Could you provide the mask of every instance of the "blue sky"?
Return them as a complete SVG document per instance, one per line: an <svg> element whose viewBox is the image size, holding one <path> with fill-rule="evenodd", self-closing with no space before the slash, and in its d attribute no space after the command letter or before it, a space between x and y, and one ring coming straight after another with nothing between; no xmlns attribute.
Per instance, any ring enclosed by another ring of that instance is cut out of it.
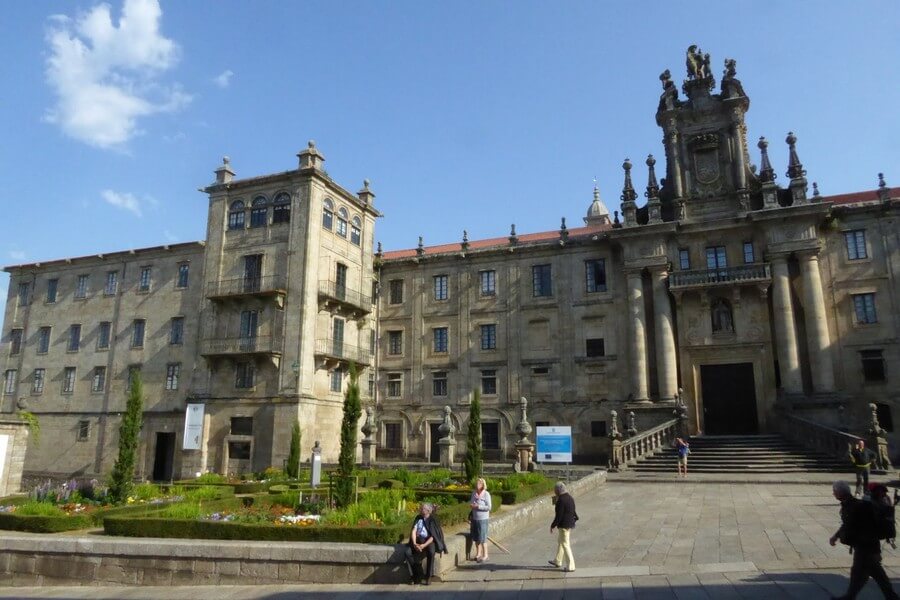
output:
<svg viewBox="0 0 900 600"><path fill-rule="evenodd" d="M900 188L900 2L844 2L811 1L705 2L420 2L268 2L112 0L110 4L33 0L4 7L0 52L15 59L4 61L0 176L8 209L0 245L0 263L15 264L204 238L207 200L196 189L210 182L222 156L229 155L239 178L295 168L297 152L315 138L332 178L355 192L368 177L385 218L378 221L376 237L388 250L414 246L420 234L428 244L457 241L465 228L472 239L506 234L513 221L520 233L557 228L562 215L576 227L590 202L594 177L610 210L618 208L623 157L636 161L636 184L643 186L647 153L662 157L661 134L653 119L660 92L659 73L669 67L680 88L686 46L697 42L710 55L718 77L724 58L736 58L738 74L751 101L748 123L751 142L765 134L781 183L787 163L786 132L795 131L802 161L824 194L872 189L879 171Z"/></svg>

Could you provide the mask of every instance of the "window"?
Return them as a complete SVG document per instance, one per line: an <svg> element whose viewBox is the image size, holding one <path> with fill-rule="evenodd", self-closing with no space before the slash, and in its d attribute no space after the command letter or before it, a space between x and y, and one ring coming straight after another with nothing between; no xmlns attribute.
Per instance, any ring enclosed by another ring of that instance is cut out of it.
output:
<svg viewBox="0 0 900 600"><path fill-rule="evenodd" d="M72 393L74 392L76 377L76 367L64 367L62 393Z"/></svg>
<svg viewBox="0 0 900 600"><path fill-rule="evenodd" d="M184 288L188 287L189 279L189 263L180 263L178 266L178 272L176 284L176 288Z"/></svg>
<svg viewBox="0 0 900 600"><path fill-rule="evenodd" d="M433 353L448 353L448 328L446 327L433 328Z"/></svg>
<svg viewBox="0 0 900 600"><path fill-rule="evenodd" d="M374 329L370 331L369 340L369 349L370 353L374 355L377 349L376 346L376 333Z"/></svg>
<svg viewBox="0 0 900 600"><path fill-rule="evenodd" d="M183 344L184 328L184 317L173 317L171 320L169 342L172 345L179 345Z"/></svg>
<svg viewBox="0 0 900 600"><path fill-rule="evenodd" d="M152 267L148 266L143 266L145 267L141 267L139 281L138 292L146 292L150 290L151 282Z"/></svg>
<svg viewBox="0 0 900 600"><path fill-rule="evenodd" d="M58 283L59 279L48 279L47 285L46 302L49 303L55 303L57 298Z"/></svg>
<svg viewBox="0 0 900 600"><path fill-rule="evenodd" d="M18 285L18 306L24 306L28 305L29 301L29 295L30 287L29 283L25 282Z"/></svg>
<svg viewBox="0 0 900 600"><path fill-rule="evenodd" d="M591 437L606 437L607 433L607 426L606 421L591 421Z"/></svg>
<svg viewBox="0 0 900 600"><path fill-rule="evenodd" d="M268 209L266 197L259 196L259 197L254 198L251 204L250 219L250 228L263 227L267 226L268 214Z"/></svg>
<svg viewBox="0 0 900 600"><path fill-rule="evenodd" d="M389 304L401 304L403 301L403 280L390 280L389 285Z"/></svg>
<svg viewBox="0 0 900 600"><path fill-rule="evenodd" d="M8 395L15 394L16 388L17 371L14 369L10 369L5 372L4 383L4 393Z"/></svg>
<svg viewBox="0 0 900 600"><path fill-rule="evenodd" d="M111 323L109 322L100 322L98 328L97 350L109 349Z"/></svg>
<svg viewBox="0 0 900 600"><path fill-rule="evenodd" d="M228 216L228 230L234 230L243 229L245 221L245 206L243 201L238 200L231 204Z"/></svg>
<svg viewBox="0 0 900 600"><path fill-rule="evenodd" d="M892 410L890 404L876 403L877 418L882 428L889 433L894 431L893 423Z"/></svg>
<svg viewBox="0 0 900 600"><path fill-rule="evenodd" d="M118 281L118 271L111 271L106 273L106 282L104 290L104 295L109 296L115 295L117 291Z"/></svg>
<svg viewBox="0 0 900 600"><path fill-rule="evenodd" d="M348 214L345 208L341 207L338 211L337 226L336 233L342 237L347 237L348 219Z"/></svg>
<svg viewBox="0 0 900 600"><path fill-rule="evenodd" d="M346 296L347 279L348 267L341 263L337 263L335 271L335 292L339 299L344 299Z"/></svg>
<svg viewBox="0 0 900 600"><path fill-rule="evenodd" d="M74 292L74 297L80 299L86 298L88 290L89 280L89 275L85 274L77 275L75 294Z"/></svg>
<svg viewBox="0 0 900 600"><path fill-rule="evenodd" d="M330 391L339 393L342 391L343 375L343 370L339 367L333 370L330 375Z"/></svg>
<svg viewBox="0 0 900 600"><path fill-rule="evenodd" d="M144 344L144 340L146 321L142 319L136 319L133 321L132 334L132 348L141 348Z"/></svg>
<svg viewBox="0 0 900 600"><path fill-rule="evenodd" d="M482 447L486 450L500 450L499 422L482 422L481 426L482 434Z"/></svg>
<svg viewBox="0 0 900 600"><path fill-rule="evenodd" d="M239 389L245 389L252 388L254 385L255 368L253 362L239 362L236 366L236 372L235 387Z"/></svg>
<svg viewBox="0 0 900 600"><path fill-rule="evenodd" d="M882 350L861 350L860 355L862 364L864 380L868 382L881 382L886 380L886 374Z"/></svg>
<svg viewBox="0 0 900 600"><path fill-rule="evenodd" d="M491 350L496 349L496 324L484 324L480 326L481 350Z"/></svg>
<svg viewBox="0 0 900 600"><path fill-rule="evenodd" d="M727 266L726 255L724 246L706 247L707 269L710 270L714 270L728 267Z"/></svg>
<svg viewBox="0 0 900 600"><path fill-rule="evenodd" d="M259 312L253 310L241 311L240 334L241 348L245 350L250 350L254 349L258 331Z"/></svg>
<svg viewBox="0 0 900 600"><path fill-rule="evenodd" d="M139 363L134 365L129 365L127 370L127 374L126 391L130 392L132 388L134 382L141 377L142 366Z"/></svg>
<svg viewBox="0 0 900 600"><path fill-rule="evenodd" d="M32 382L32 394L41 394L43 391L45 379L45 368L35 368L33 373Z"/></svg>
<svg viewBox="0 0 900 600"><path fill-rule="evenodd" d="M230 422L230 435L253 435L253 417L237 416L239 417L231 417Z"/></svg>
<svg viewBox="0 0 900 600"><path fill-rule="evenodd" d="M361 222L360 218L355 216L352 220L350 238L352 243L359 246L361 242Z"/></svg>
<svg viewBox="0 0 900 600"><path fill-rule="evenodd" d="M251 442L233 441L228 442L228 453L229 459L240 460L250 460L251 456Z"/></svg>
<svg viewBox="0 0 900 600"><path fill-rule="evenodd" d="M368 377L368 393L369 397L375 397L376 380L374 371L370 370Z"/></svg>
<svg viewBox="0 0 900 600"><path fill-rule="evenodd" d="M589 339L586 339L586 357L600 357L605 356L605 346L603 338L593 338Z"/></svg>
<svg viewBox="0 0 900 600"><path fill-rule="evenodd" d="M552 288L551 265L546 264L544 265L536 265L532 267L533 283L533 297L541 297L552 296Z"/></svg>
<svg viewBox="0 0 900 600"><path fill-rule="evenodd" d="M37 354L46 354L49 350L51 335L51 327L47 326L39 327L38 337L38 341Z"/></svg>
<svg viewBox="0 0 900 600"><path fill-rule="evenodd" d="M22 329L12 329L10 332L10 354L13 355L19 354L21 350L23 331Z"/></svg>
<svg viewBox="0 0 900 600"><path fill-rule="evenodd" d="M754 247L752 242L743 242L743 259L745 264L750 264L755 262L755 258Z"/></svg>
<svg viewBox="0 0 900 600"><path fill-rule="evenodd" d="M440 371L432 373L433 392L433 396L438 397L443 397L448 395L448 375L446 371Z"/></svg>
<svg viewBox="0 0 900 600"><path fill-rule="evenodd" d="M852 295L856 317L857 324L872 324L877 322L877 318L875 306L875 293L865 293Z"/></svg>
<svg viewBox="0 0 900 600"><path fill-rule="evenodd" d="M77 441L85 441L89 439L90 435L90 421L86 420L78 420L77 437Z"/></svg>
<svg viewBox="0 0 900 600"><path fill-rule="evenodd" d="M484 395L497 395L497 385L496 370L481 370L481 393Z"/></svg>
<svg viewBox="0 0 900 600"><path fill-rule="evenodd" d="M434 283L434 300L439 301L448 300L448 282L449 278L448 275L438 275L433 277Z"/></svg>
<svg viewBox="0 0 900 600"><path fill-rule="evenodd" d="M323 203L323 209L322 224L323 228L331 231L333 226L334 212L333 202L329 199L325 199Z"/></svg>
<svg viewBox="0 0 900 600"><path fill-rule="evenodd" d="M585 261L586 289L587 293L604 292L607 290L606 283L605 259L597 259Z"/></svg>
<svg viewBox="0 0 900 600"><path fill-rule="evenodd" d="M252 255L245 255L243 258L244 265L242 287L245 293L259 292L261 288L261 283L263 260L264 254L254 254Z"/></svg>
<svg viewBox="0 0 900 600"><path fill-rule="evenodd" d="M844 231L848 260L857 260L867 258L867 252L865 230Z"/></svg>
<svg viewBox="0 0 900 600"><path fill-rule="evenodd" d="M169 363L167 366L165 390L174 391L178 389L181 364L179 363Z"/></svg>
<svg viewBox="0 0 900 600"><path fill-rule="evenodd" d="M402 375L399 373L389 373L387 376L387 396L393 398L398 398L401 396L402 388Z"/></svg>
<svg viewBox="0 0 900 600"><path fill-rule="evenodd" d="M106 368L102 366L98 366L93 369L91 392L102 392L105 388Z"/></svg>
<svg viewBox="0 0 900 600"><path fill-rule="evenodd" d="M79 351L80 347L81 325L77 324L70 325L68 338L67 351L70 352L75 352Z"/></svg>
<svg viewBox="0 0 900 600"><path fill-rule="evenodd" d="M535 375L548 375L549 373L549 367L535 367L533 368L532 369L532 374Z"/></svg>
<svg viewBox="0 0 900 600"><path fill-rule="evenodd" d="M388 331L388 355L402 355L402 331Z"/></svg>
<svg viewBox="0 0 900 600"><path fill-rule="evenodd" d="M289 194L285 193L279 193L273 202L273 224L284 223L290 222L291 202Z"/></svg>
<svg viewBox="0 0 900 600"><path fill-rule="evenodd" d="M387 449L402 449L402 423L394 423L384 423L384 447Z"/></svg>
<svg viewBox="0 0 900 600"><path fill-rule="evenodd" d="M496 271L492 270L479 271L480 285L480 296L492 296L496 295Z"/></svg>
<svg viewBox="0 0 900 600"><path fill-rule="evenodd" d="M682 270L690 270L690 255L689 250L685 248L681 248L679 251L679 268Z"/></svg>

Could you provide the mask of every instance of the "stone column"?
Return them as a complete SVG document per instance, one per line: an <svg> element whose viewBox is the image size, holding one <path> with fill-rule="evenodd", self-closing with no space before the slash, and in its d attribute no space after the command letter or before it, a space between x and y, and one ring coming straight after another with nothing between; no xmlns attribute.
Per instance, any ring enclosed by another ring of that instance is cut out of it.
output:
<svg viewBox="0 0 900 600"><path fill-rule="evenodd" d="M626 273L627 281L629 313L628 317L629 339L629 352L631 371L631 386L632 400L642 402L648 401L648 377L646 359L646 337L645 325L646 321L641 274L641 270L631 270Z"/></svg>
<svg viewBox="0 0 900 600"><path fill-rule="evenodd" d="M772 259L773 294L772 299L773 313L777 343L777 349L782 387L786 393L802 393L802 383L798 355L797 342L794 321L794 313L791 300L791 289L786 256L777 256Z"/></svg>
<svg viewBox="0 0 900 600"><path fill-rule="evenodd" d="M813 388L817 392L830 392L834 390L834 376L826 311L822 289L818 258L815 252L804 252L799 255L801 271L803 279L804 295L806 308L805 313L806 327Z"/></svg>
<svg viewBox="0 0 900 600"><path fill-rule="evenodd" d="M656 337L657 371L659 387L659 400L671 400L675 398L677 393L677 352L675 344L672 312L666 283L668 274L665 270L652 272L653 297L656 329Z"/></svg>

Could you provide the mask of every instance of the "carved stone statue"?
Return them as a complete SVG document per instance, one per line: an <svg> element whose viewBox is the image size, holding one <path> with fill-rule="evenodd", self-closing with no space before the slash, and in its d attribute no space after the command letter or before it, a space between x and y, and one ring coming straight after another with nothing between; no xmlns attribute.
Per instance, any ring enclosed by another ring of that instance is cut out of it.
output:
<svg viewBox="0 0 900 600"><path fill-rule="evenodd" d="M880 425L877 414L877 405L871 402L869 405L870 410L870 414L869 433L876 435L881 435L885 432Z"/></svg>
<svg viewBox="0 0 900 600"><path fill-rule="evenodd" d="M667 69L662 73L660 74L659 78L662 83L662 87L664 91L668 91L670 89L675 88L675 84L671 80L671 72Z"/></svg>
<svg viewBox="0 0 900 600"><path fill-rule="evenodd" d="M689 80L704 79L710 75L709 66L710 57L709 54L703 54L698 45L691 45L688 49L686 55L687 76Z"/></svg>
<svg viewBox="0 0 900 600"><path fill-rule="evenodd" d="M609 437L614 440L619 439L622 437L618 429L617 416L617 412L613 409L610 413L610 426Z"/></svg>
<svg viewBox="0 0 900 600"><path fill-rule="evenodd" d="M452 422L451 415L451 409L449 405L446 405L443 410L444 415L442 424L439 427L439 431L442 436L441 439L453 440L456 429Z"/></svg>
<svg viewBox="0 0 900 600"><path fill-rule="evenodd" d="M368 406L366 409L366 419L361 429L362 432L365 436L365 440L372 440L372 433L376 431L375 420L375 414L374 407Z"/></svg>
<svg viewBox="0 0 900 600"><path fill-rule="evenodd" d="M627 428L626 430L630 438L637 435L638 431L636 427L635 420L635 414L632 410L626 415L627 423Z"/></svg>
<svg viewBox="0 0 900 600"><path fill-rule="evenodd" d="M712 328L713 332L734 332L733 321L731 310L727 302L723 299L719 298L714 302L711 310L712 322Z"/></svg>
<svg viewBox="0 0 900 600"><path fill-rule="evenodd" d="M726 58L724 62L725 68L723 75L723 80L733 79L736 75L736 62L734 59Z"/></svg>

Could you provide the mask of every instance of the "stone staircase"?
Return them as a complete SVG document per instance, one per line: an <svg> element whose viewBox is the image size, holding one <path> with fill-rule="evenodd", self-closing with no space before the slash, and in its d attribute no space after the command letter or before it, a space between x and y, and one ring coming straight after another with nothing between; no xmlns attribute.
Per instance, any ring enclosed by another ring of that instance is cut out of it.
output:
<svg viewBox="0 0 900 600"><path fill-rule="evenodd" d="M688 473L803 473L846 472L852 471L848 460L836 459L825 454L805 449L776 434L761 435L719 436L702 436L689 438L691 453L688 459ZM674 448L667 448L652 455L643 457L628 468L635 473L676 473L677 454Z"/></svg>

